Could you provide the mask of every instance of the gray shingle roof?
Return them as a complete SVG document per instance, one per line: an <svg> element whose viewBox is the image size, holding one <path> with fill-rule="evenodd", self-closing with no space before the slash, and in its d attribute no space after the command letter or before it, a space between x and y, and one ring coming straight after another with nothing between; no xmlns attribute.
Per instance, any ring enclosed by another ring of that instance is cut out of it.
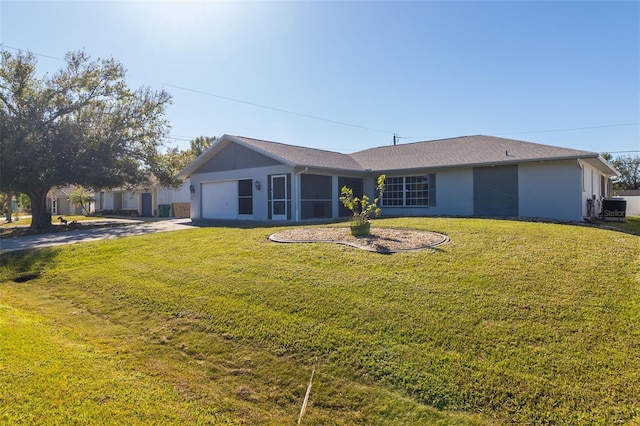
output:
<svg viewBox="0 0 640 426"><path fill-rule="evenodd" d="M283 160L293 165L306 167L363 171L362 167L349 155L336 152L266 141L237 136L232 136L246 145L252 147L258 151Z"/></svg>
<svg viewBox="0 0 640 426"><path fill-rule="evenodd" d="M490 136L478 135L379 147L348 154L237 136L224 135L211 147L179 173L178 178L187 178L213 156L223 141L239 143L284 163L294 166L334 170L344 170L358 172L366 171L379 172L469 166L491 165L562 159L593 159L600 165L599 154L594 152L559 147ZM603 162L602 166L610 170Z"/></svg>
<svg viewBox="0 0 640 426"><path fill-rule="evenodd" d="M473 165L509 163L542 160L574 158L589 158L598 157L597 153L489 136L478 135L373 148L351 154L354 159L366 169L377 171L428 168L434 168Z"/></svg>

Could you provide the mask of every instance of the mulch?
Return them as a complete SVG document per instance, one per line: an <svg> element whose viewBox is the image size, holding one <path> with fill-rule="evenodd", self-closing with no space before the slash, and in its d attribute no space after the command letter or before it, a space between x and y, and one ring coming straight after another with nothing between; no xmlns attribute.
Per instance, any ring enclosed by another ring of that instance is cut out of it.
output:
<svg viewBox="0 0 640 426"><path fill-rule="evenodd" d="M271 241L283 243L313 243L321 242L342 244L369 251L386 254L434 248L449 241L447 236L433 232L402 228L371 228L371 235L364 237L356 237L351 235L349 227L324 227L314 228L300 227L277 232L268 237Z"/></svg>

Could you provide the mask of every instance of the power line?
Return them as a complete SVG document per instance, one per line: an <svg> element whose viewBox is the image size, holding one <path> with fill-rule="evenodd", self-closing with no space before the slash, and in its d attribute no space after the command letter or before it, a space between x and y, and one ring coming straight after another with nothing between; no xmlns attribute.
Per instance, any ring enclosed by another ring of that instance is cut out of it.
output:
<svg viewBox="0 0 640 426"><path fill-rule="evenodd" d="M11 46L9 46L4 43L0 43L0 47L11 49L17 51L22 51L30 53L34 55L63 62L66 61L62 58L60 58L51 56L44 54L38 53L27 49L23 49Z"/></svg>
<svg viewBox="0 0 640 426"><path fill-rule="evenodd" d="M179 136L169 135L165 137L167 139L179 141L190 141L194 139L196 139L196 137L183 136Z"/></svg>
<svg viewBox="0 0 640 426"><path fill-rule="evenodd" d="M425 137L407 136L399 136L394 132L345 122L321 117L309 114L297 112L243 100L177 85L169 83L159 82L132 75L134 78L156 84L211 97L237 103L288 114L310 119L366 130L393 135L394 144L400 139L417 139L428 140L436 138L443 138L451 136L429 136ZM498 136L507 135L562 132L631 126L639 126L640 122L628 123L605 125L581 127L557 129L535 130L512 132L502 132L498 133L490 132L490 134ZM0 43L0 47L6 48L18 51L25 51L37 56L39 56L60 61L65 61L63 59L15 47ZM185 137L177 136L173 137L169 136L168 139L179 140L192 140ZM638 152L636 151L618 151L621 152Z"/></svg>
<svg viewBox="0 0 640 426"><path fill-rule="evenodd" d="M156 82L146 79L142 79L142 80L161 85L208 96L229 101L274 111L302 117L346 126L356 128L382 133L393 134L393 132L354 124L316 116L304 113L297 112L269 106L252 102L229 97L215 94L199 90L176 85L168 83Z"/></svg>
<svg viewBox="0 0 640 426"><path fill-rule="evenodd" d="M366 130L389 134L393 134L394 132L340 121L288 110L234 98L220 95L196 89L186 87L164 82L159 82L133 75L129 76L151 83L160 85L207 96L260 108L302 117L346 126ZM1 46L11 49L20 51L23 50L38 56L41 56L62 61L65 61L63 59L53 57L27 50L5 45Z"/></svg>

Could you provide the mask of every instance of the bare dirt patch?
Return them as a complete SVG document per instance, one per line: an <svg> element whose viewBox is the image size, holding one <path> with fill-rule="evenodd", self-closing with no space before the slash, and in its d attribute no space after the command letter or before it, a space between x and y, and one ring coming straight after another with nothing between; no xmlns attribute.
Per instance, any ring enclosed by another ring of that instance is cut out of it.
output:
<svg viewBox="0 0 640 426"><path fill-rule="evenodd" d="M268 238L272 241L284 243L325 242L343 244L370 251L382 253L390 253L431 248L444 244L449 240L447 236L433 232L410 229L384 228L371 228L371 235L364 237L356 237L352 236L348 227L329 227L309 228L305 227L285 230L274 233Z"/></svg>

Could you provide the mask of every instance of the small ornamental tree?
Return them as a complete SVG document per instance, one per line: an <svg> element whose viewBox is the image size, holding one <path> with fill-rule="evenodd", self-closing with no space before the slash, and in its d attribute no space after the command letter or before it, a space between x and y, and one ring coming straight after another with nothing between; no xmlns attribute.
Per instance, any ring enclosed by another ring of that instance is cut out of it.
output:
<svg viewBox="0 0 640 426"><path fill-rule="evenodd" d="M363 195L362 198L354 197L353 190L345 185L341 190L341 194L339 199L347 209L352 212L352 226L358 226L368 224L371 216L375 217L379 216L381 210L378 206L378 203L385 189L385 185L386 175L382 174L377 179L377 185L378 197L374 198L373 202L370 202L370 198L366 195Z"/></svg>
<svg viewBox="0 0 640 426"><path fill-rule="evenodd" d="M96 200L88 193L86 191L83 187L76 187L69 197L70 204L74 206L81 207L87 216L90 214L89 208L91 203Z"/></svg>

